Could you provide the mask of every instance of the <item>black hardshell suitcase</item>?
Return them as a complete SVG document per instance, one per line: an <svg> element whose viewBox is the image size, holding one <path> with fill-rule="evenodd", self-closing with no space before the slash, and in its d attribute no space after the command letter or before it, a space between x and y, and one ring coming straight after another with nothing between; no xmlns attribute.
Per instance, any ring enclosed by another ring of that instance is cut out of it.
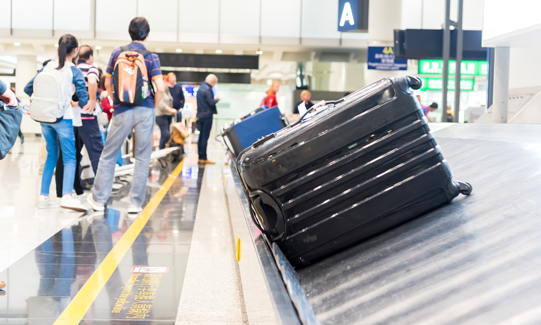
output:
<svg viewBox="0 0 541 325"><path fill-rule="evenodd" d="M237 161L243 185L252 203L253 217L269 240L277 243L293 266L303 266L386 231L448 203L460 193L467 195L471 192L471 184L454 182L450 170L430 132L420 105L409 88L417 89L421 87L421 79L409 76L383 79L324 107L310 109L299 122L260 140L240 154Z"/></svg>

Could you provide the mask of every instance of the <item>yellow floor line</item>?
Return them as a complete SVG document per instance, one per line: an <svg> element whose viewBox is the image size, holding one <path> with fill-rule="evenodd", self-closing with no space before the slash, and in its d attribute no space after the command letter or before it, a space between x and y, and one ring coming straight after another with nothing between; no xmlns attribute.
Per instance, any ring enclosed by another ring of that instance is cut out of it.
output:
<svg viewBox="0 0 541 325"><path fill-rule="evenodd" d="M79 324L84 316L95 300L102 289L105 285L148 221L165 196L172 185L181 172L183 167L184 160L183 159L168 178L163 184L160 189L149 202L143 211L132 224L81 289L59 317L54 324L56 325Z"/></svg>

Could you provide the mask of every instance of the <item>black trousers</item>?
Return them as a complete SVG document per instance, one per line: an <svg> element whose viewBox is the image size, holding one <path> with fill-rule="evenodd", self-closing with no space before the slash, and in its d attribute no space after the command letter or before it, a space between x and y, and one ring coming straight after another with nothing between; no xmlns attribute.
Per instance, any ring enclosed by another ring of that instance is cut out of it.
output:
<svg viewBox="0 0 541 325"><path fill-rule="evenodd" d="M104 147L98 122L95 116L82 115L82 127L76 128L74 129L79 129L79 134L82 141L87 150L91 163L94 174L96 176L100 158Z"/></svg>
<svg viewBox="0 0 541 325"><path fill-rule="evenodd" d="M170 137L170 128L172 121L172 117L174 116L161 115L163 116L156 116L156 124L159 126L161 135L160 140L159 149L164 149L166 144Z"/></svg>
<svg viewBox="0 0 541 325"><path fill-rule="evenodd" d="M76 167L74 183L74 189L77 195L81 195L85 193L82 186L81 175L81 164L82 156L81 151L83 147L83 142L79 134L79 127L74 127L75 142L76 152ZM64 167L62 157L62 152L63 151L59 150L59 155L56 166L55 177L57 197L60 198L63 196L63 183Z"/></svg>
<svg viewBox="0 0 541 325"><path fill-rule="evenodd" d="M198 118L198 125L200 133L198 143L198 148L199 160L207 160L207 150L208 142L210 135L213 123L213 116L209 117L203 118Z"/></svg>

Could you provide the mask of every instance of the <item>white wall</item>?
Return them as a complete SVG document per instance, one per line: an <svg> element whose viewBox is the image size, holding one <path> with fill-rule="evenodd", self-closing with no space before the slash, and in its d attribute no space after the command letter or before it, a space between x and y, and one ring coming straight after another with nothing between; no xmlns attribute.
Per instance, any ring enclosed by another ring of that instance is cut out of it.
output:
<svg viewBox="0 0 541 325"><path fill-rule="evenodd" d="M484 13L485 17L483 36L483 44L486 46L522 46L541 45L541 20L540 16L541 6L541 1L537 0L515 0L511 1L505 0L487 0Z"/></svg>
<svg viewBox="0 0 541 325"><path fill-rule="evenodd" d="M151 33L149 37L149 41L166 41L173 42L177 41L178 0L158 0L160 1L137 0L137 15L145 17L149 21L151 28ZM155 10L158 8L168 8L165 10ZM123 27L127 31L127 25Z"/></svg>
<svg viewBox="0 0 541 325"><path fill-rule="evenodd" d="M10 33L11 20L11 16L9 15L4 15L0 21L0 35L3 36L8 36ZM3 10L2 11L6 13L11 11L11 0L0 0L0 6Z"/></svg>
<svg viewBox="0 0 541 325"><path fill-rule="evenodd" d="M54 13L54 30L75 31L91 31L91 0L55 0Z"/></svg>
<svg viewBox="0 0 541 325"><path fill-rule="evenodd" d="M301 22L299 18L301 15L301 0L262 0L262 6L261 25L261 35L263 44L290 44L295 45L299 44L299 39L301 35ZM280 23L276 23L278 16Z"/></svg>
<svg viewBox="0 0 541 325"><path fill-rule="evenodd" d="M392 46L394 34L394 29L401 29L402 7L402 0L379 0L370 2L369 21L369 37L371 41L377 40L387 42Z"/></svg>
<svg viewBox="0 0 541 325"><path fill-rule="evenodd" d="M260 26L260 2L251 0L221 0L220 11L220 42L223 43L246 44L259 44Z"/></svg>
<svg viewBox="0 0 541 325"><path fill-rule="evenodd" d="M191 1L193 0L180 0L179 13L179 42L204 43L217 43L219 39L218 35L219 31L219 17L220 11L219 4L219 0Z"/></svg>
<svg viewBox="0 0 541 325"><path fill-rule="evenodd" d="M510 89L527 87L541 86L541 64L539 64L539 59L541 56L541 46L536 47L522 48L511 48L510 57L510 63L509 86Z"/></svg>
<svg viewBox="0 0 541 325"><path fill-rule="evenodd" d="M303 38L302 45L320 45L321 42L314 39L329 39L337 45L339 44L340 32L337 31L338 21L338 0L304 0L302 8L302 28L301 35Z"/></svg>
<svg viewBox="0 0 541 325"><path fill-rule="evenodd" d="M444 22L445 0L402 0L402 29L441 29ZM466 30L482 30L483 24L484 0L464 0L463 17L463 28ZM458 5L456 0L451 1L451 11L450 15L451 19L455 20L457 16L457 11Z"/></svg>
<svg viewBox="0 0 541 325"><path fill-rule="evenodd" d="M128 32L129 23L136 15L136 6L127 6L124 0L96 0L96 38L101 39L108 39L129 40L130 38Z"/></svg>

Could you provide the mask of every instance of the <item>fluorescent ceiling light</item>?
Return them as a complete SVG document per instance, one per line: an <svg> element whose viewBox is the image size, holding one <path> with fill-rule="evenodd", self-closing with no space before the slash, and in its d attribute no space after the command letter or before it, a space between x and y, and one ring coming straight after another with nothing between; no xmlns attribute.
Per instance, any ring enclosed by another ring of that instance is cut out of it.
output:
<svg viewBox="0 0 541 325"><path fill-rule="evenodd" d="M96 50L101 50L102 48L102 46L96 46L96 48L95 46Z"/></svg>
<svg viewBox="0 0 541 325"><path fill-rule="evenodd" d="M220 54L221 52L222 54L222 50L216 50L216 53Z"/></svg>
<svg viewBox="0 0 541 325"><path fill-rule="evenodd" d="M22 44L18 43L14 43L14 46L20 46Z"/></svg>
<svg viewBox="0 0 541 325"><path fill-rule="evenodd" d="M178 53L182 52L182 49L176 49L177 54Z"/></svg>

